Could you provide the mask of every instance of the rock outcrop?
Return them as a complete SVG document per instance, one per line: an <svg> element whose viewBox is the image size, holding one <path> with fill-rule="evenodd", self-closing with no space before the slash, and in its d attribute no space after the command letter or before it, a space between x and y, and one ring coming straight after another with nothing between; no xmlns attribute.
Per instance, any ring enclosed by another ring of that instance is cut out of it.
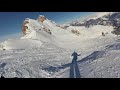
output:
<svg viewBox="0 0 120 90"><path fill-rule="evenodd" d="M41 31L42 30L48 33L48 34L52 34L51 30L43 24L43 21L47 20L45 16L41 15L36 19L38 20L34 20L27 18L26 18L22 25L22 31L24 35L31 33L33 30L37 31ZM41 22L42 23L35 24L37 21ZM39 29L37 25L36 27L36 25L40 24L40 25Z"/></svg>
<svg viewBox="0 0 120 90"><path fill-rule="evenodd" d="M44 31L50 34L52 34L51 30L47 28L43 28Z"/></svg>
<svg viewBox="0 0 120 90"><path fill-rule="evenodd" d="M25 36L27 33L26 34L28 27L25 25L29 23L28 19L29 20L28 18L23 22L22 27L22 31Z"/></svg>
<svg viewBox="0 0 120 90"><path fill-rule="evenodd" d="M79 36L80 34L81 33L77 30L73 30L75 29L71 30L71 32Z"/></svg>
<svg viewBox="0 0 120 90"><path fill-rule="evenodd" d="M42 22L47 19L46 18L46 17L42 15L40 15L37 20L41 22Z"/></svg>

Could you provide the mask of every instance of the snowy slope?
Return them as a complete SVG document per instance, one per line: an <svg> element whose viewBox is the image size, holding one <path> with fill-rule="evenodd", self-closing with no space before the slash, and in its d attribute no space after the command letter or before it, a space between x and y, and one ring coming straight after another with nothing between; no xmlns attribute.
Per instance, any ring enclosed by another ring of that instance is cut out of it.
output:
<svg viewBox="0 0 120 90"><path fill-rule="evenodd" d="M43 43L39 49L38 48L34 48L31 50L12 50L0 51L1 58L0 61L0 73L6 77L11 77L32 78L43 78L41 77L50 78L55 78L53 77L62 78L69 78L70 76L70 69L72 60L71 53L72 55L74 48L73 50L67 49L68 50L59 47L55 45L48 43ZM100 71L101 70L107 68L105 67L110 67L108 62L110 61L112 64L112 59L115 59L117 54L118 58L118 62L119 62L119 42L118 42L116 37L112 36L108 35L110 36L102 37L101 37L97 39L96 38L86 41L86 43L82 43L80 44L81 48L77 49L76 51L81 54L81 55L78 60L78 65L80 72L82 78L96 77L100 77L101 76L96 76L92 74L93 72L96 74L102 71ZM101 57L103 60L101 62L105 64L97 63L97 64L95 63L101 61ZM99 67L100 67L99 72L95 70ZM102 77L105 77L106 73L104 73ZM109 73L113 73L112 71ZM76 46L78 47L79 46L75 45ZM109 60L110 58L111 60L111 61ZM118 65L120 63L116 64ZM115 57L114 55L115 53Z"/></svg>
<svg viewBox="0 0 120 90"><path fill-rule="evenodd" d="M26 19L29 23L25 24L28 28L26 30L26 34L24 35L19 39L10 39L0 44L0 75L2 75L8 78L16 77L23 78L75 78L74 74L76 71L77 78L95 78L102 77L100 78L108 77L106 78L113 77L120 77L120 69L119 71L120 65L120 56L119 58L120 50L120 38L111 33L112 30L113 32L113 26L95 25L91 27L79 26L72 26L68 25L68 27L63 29L64 28L59 27L56 23L50 20L46 19L42 22L32 19ZM79 52L77 53L82 55L78 58L78 59L76 64L74 65L72 61L73 57L71 55L74 51ZM110 13L104 13L100 12L96 17L101 17L107 14L113 14L112 12ZM71 32L71 30L76 30L80 32L80 35L77 35ZM51 34L45 31L46 30L50 30ZM102 36L102 32L104 32L106 36ZM74 67L76 68L74 72ZM5 49L7 50L2 50Z"/></svg>
<svg viewBox="0 0 120 90"><path fill-rule="evenodd" d="M9 40L4 42L4 48L9 50L10 49L28 49L29 47L29 49L34 47L35 48L39 48L41 46L42 42L41 41L28 39L27 40L23 39L25 40Z"/></svg>

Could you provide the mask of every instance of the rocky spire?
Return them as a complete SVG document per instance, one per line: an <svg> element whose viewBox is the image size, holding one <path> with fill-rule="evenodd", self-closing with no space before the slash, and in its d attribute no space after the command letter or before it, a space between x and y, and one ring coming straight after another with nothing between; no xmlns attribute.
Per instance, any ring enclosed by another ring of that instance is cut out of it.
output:
<svg viewBox="0 0 120 90"><path fill-rule="evenodd" d="M38 19L37 20L41 22L42 22L47 19L46 18L46 17L42 15L39 15Z"/></svg>
<svg viewBox="0 0 120 90"><path fill-rule="evenodd" d="M28 22L29 24L29 18L25 18L27 19L23 22L22 26L22 30L23 34L26 34L26 32L28 28L26 25Z"/></svg>

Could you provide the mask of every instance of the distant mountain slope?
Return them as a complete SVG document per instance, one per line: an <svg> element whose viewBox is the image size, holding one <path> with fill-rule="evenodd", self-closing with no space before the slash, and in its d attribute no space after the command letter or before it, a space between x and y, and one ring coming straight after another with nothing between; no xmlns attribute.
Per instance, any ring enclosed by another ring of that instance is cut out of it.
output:
<svg viewBox="0 0 120 90"><path fill-rule="evenodd" d="M89 27L94 25L98 25L111 26L119 26L120 24L120 13L118 12L99 12L101 13L97 13L90 17L86 17L88 18L82 21L82 22L78 20L70 23L71 26L82 26Z"/></svg>

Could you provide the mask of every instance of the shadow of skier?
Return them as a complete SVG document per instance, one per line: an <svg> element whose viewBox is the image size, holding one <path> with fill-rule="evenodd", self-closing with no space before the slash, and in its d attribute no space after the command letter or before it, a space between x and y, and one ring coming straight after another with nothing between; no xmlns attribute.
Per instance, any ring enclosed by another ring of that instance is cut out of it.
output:
<svg viewBox="0 0 120 90"><path fill-rule="evenodd" d="M75 52L72 54L73 58L72 62L70 66L70 78L81 78L80 73L77 62L78 56L81 56L79 55Z"/></svg>

